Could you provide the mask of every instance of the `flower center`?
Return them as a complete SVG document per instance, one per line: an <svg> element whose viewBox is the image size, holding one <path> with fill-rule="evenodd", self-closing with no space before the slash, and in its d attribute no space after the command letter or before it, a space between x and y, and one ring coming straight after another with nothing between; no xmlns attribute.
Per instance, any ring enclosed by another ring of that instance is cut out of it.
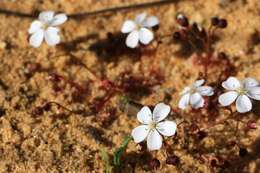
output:
<svg viewBox="0 0 260 173"><path fill-rule="evenodd" d="M48 23L43 23L41 28L44 30L48 30L46 29L50 26L49 25Z"/></svg>
<svg viewBox="0 0 260 173"><path fill-rule="evenodd" d="M156 122L152 121L153 122L150 122L148 126L149 126L149 129L155 129L156 127Z"/></svg>
<svg viewBox="0 0 260 173"><path fill-rule="evenodd" d="M195 87L191 87L190 94L193 94L197 92L197 89Z"/></svg>
<svg viewBox="0 0 260 173"><path fill-rule="evenodd" d="M247 90L245 88L241 87L242 88L237 89L237 92L240 94L238 95L243 95L247 94Z"/></svg>
<svg viewBox="0 0 260 173"><path fill-rule="evenodd" d="M136 30L138 30L138 31L143 27L141 25L137 24L136 26Z"/></svg>

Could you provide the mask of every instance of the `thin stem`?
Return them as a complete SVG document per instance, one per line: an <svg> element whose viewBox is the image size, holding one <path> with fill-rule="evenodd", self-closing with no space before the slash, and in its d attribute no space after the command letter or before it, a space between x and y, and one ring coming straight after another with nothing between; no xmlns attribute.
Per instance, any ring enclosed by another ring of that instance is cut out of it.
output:
<svg viewBox="0 0 260 173"><path fill-rule="evenodd" d="M161 35L160 38L162 40L165 38L172 37L174 35L171 33L169 34Z"/></svg>
<svg viewBox="0 0 260 173"><path fill-rule="evenodd" d="M206 52L206 64L204 64L204 74L206 79L207 79L208 73L208 66L210 62L210 57L212 56L211 43L212 36L215 30L211 24L210 26L207 33L207 38L203 40Z"/></svg>
<svg viewBox="0 0 260 173"><path fill-rule="evenodd" d="M130 10L134 10L142 8L146 8L150 7L157 6L165 5L178 2L178 0L155 0L157 1L143 3L127 5L126 6L122 6L107 8L94 11L71 14L68 14L68 18L69 17L73 19L81 19L87 17L99 15L104 14L111 12L125 11ZM37 13L30 14L17 11L14 11L6 9L0 9L0 14L5 14L5 15L21 17L30 18L35 18L37 17Z"/></svg>
<svg viewBox="0 0 260 173"><path fill-rule="evenodd" d="M57 105L57 106L62 108L67 111L71 113L75 113L73 111L67 108L59 103L58 103L54 101L50 101L50 102L45 103L48 104L53 104Z"/></svg>
<svg viewBox="0 0 260 173"><path fill-rule="evenodd" d="M172 3L175 3L179 0L159 0L151 2L137 4L133 4L126 6L121 6L109 8L98 10L91 12L86 12L75 14L68 15L70 16L68 17L75 18L79 18L98 15L98 14L102 14L110 12L114 12L130 10L134 10L142 8L146 8L154 6L164 5Z"/></svg>
<svg viewBox="0 0 260 173"><path fill-rule="evenodd" d="M207 38L205 44L207 54L211 53L210 52L211 40L212 35L211 30L212 30L212 26L211 24L208 30Z"/></svg>
<svg viewBox="0 0 260 173"><path fill-rule="evenodd" d="M90 78L95 81L99 81L101 83L102 80L88 67L87 66L87 65L80 61L78 61L79 64L77 65L81 65L91 76ZM71 56L75 58L77 58L71 53L68 54L70 55L65 54L57 55L51 58L56 58L64 56Z"/></svg>
<svg viewBox="0 0 260 173"><path fill-rule="evenodd" d="M183 121L178 124L177 123L177 127L178 127L183 124L186 123L187 123L189 122L185 120Z"/></svg>

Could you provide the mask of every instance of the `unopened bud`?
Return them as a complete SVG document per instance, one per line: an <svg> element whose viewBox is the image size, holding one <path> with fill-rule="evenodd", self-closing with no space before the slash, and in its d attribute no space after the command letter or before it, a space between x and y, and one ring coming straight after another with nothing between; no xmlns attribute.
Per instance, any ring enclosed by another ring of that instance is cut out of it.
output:
<svg viewBox="0 0 260 173"><path fill-rule="evenodd" d="M220 19L218 23L218 27L221 28L226 28L228 24L226 19Z"/></svg>
<svg viewBox="0 0 260 173"><path fill-rule="evenodd" d="M219 18L218 17L215 17L211 18L211 24L214 26L218 26L219 22Z"/></svg>
<svg viewBox="0 0 260 173"><path fill-rule="evenodd" d="M189 22L187 17L182 14L178 14L180 15L177 15L177 21L179 24L180 25L183 27L188 27L189 26Z"/></svg>

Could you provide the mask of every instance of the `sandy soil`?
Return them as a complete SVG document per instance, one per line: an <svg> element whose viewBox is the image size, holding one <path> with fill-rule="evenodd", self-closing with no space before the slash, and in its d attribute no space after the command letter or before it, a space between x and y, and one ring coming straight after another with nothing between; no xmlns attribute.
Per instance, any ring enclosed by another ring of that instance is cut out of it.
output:
<svg viewBox="0 0 260 173"><path fill-rule="evenodd" d="M97 113L91 112L91 100L106 93L91 81L92 77L81 65L70 62L75 58L79 60L99 76L106 76L113 81L118 80L118 75L126 70L138 76L145 76L150 79L148 70L150 66L154 66L161 71L165 78L161 84L154 87L150 93L127 93L126 95L137 102L148 105L153 105L163 100L170 94L171 98L168 102L172 107L176 107L180 91L199 77L199 67L193 65L193 59L188 55L180 55L176 53L179 49L179 45L173 43L170 38L163 39L157 50L150 55L143 55L144 71L140 71L140 60L139 55L128 50L120 52L115 51L115 47L106 45L107 33L117 33L125 19L132 18L137 14L144 11L150 14L158 16L160 20L160 29L156 32L158 40L162 35L172 34L177 28L175 17L177 13L181 12L187 15L191 21L195 21L204 26L208 26L212 16L225 17L228 21L228 29L218 31L219 40L215 45L216 52L224 51L236 68L236 77L242 78L250 76L260 80L260 4L259 0L182 0L166 5L134 10L121 11L80 18L73 18L61 27L62 44L53 48L44 44L38 49L31 48L28 43L28 35L27 31L33 19L19 16L0 13L0 143L0 172L33 173L68 172L75 173L104 172L104 166L100 156L100 150L105 149L111 155L124 139L138 123L135 114L127 112L125 107L122 103L123 94L115 94L103 110ZM178 139L168 140L171 145L172 152L180 158L180 166L166 165L164 150L149 154L141 152L140 147L131 141L123 158L121 172L149 172L146 160L150 157L155 157L160 160L161 164L157 172L248 172L257 173L260 168L259 150L260 144L260 129L245 131L240 123L238 134L234 135L235 123L223 125L208 130L209 135L201 141L197 142L192 140L185 144L184 128L179 128ZM150 1L146 0L105 0L101 1L91 0L13 0L1 0L0 8L30 14L36 11L48 10L61 11L71 14ZM230 161L228 169L218 168L211 169L207 163L199 160L197 149L208 157L232 155L235 159ZM73 82L58 84L64 86L58 92L54 92L54 86L49 77L54 73L58 74ZM76 112L71 113L54 104L42 112L37 112L36 108L49 101L54 101ZM231 139L236 139L241 147L245 148L249 151L248 155L242 158L238 156L238 146L226 147ZM260 125L260 113L257 109L252 113L246 114L241 120L246 121L253 119ZM74 82L84 87L79 94L73 86ZM112 112L112 122L105 122L108 112ZM169 118L178 121L182 119L173 115ZM216 76L213 72L210 77L211 82L215 80ZM156 46L159 42L153 41L152 46ZM189 117L189 113L185 112L185 116Z"/></svg>

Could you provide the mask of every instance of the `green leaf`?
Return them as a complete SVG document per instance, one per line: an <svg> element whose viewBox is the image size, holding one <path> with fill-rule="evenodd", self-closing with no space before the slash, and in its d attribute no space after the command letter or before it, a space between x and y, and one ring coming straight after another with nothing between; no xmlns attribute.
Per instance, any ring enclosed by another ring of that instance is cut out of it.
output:
<svg viewBox="0 0 260 173"><path fill-rule="evenodd" d="M102 148L101 152L101 156L104 163L105 169L105 173L111 173L112 172L112 168L110 164L108 153L104 150Z"/></svg>
<svg viewBox="0 0 260 173"><path fill-rule="evenodd" d="M133 138L131 136L127 136L124 140L120 147L114 152L113 160L113 164L116 166L120 166L120 159L128 144Z"/></svg>

